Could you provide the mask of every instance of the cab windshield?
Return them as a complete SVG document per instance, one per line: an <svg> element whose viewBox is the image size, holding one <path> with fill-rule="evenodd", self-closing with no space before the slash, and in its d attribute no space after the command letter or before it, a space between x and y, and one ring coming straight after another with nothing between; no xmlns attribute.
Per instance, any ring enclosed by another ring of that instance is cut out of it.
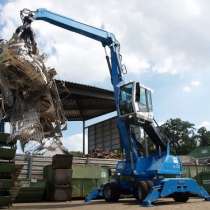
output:
<svg viewBox="0 0 210 210"><path fill-rule="evenodd" d="M125 85L120 88L120 101L119 99L120 105L120 114L122 115L129 114L134 112L132 102L133 85L132 83Z"/></svg>

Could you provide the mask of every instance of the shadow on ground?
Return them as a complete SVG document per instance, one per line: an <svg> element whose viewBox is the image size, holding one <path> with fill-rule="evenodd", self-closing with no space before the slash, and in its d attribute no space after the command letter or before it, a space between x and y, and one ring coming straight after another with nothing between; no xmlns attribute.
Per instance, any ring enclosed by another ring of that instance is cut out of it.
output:
<svg viewBox="0 0 210 210"><path fill-rule="evenodd" d="M99 201L95 201L88 203L82 202L82 201L75 203L74 201L72 202L65 202L57 203L52 202L48 203L38 203L18 204L14 205L11 209L17 210L21 210L25 209L27 210L34 209L32 210L38 209L42 210L49 209L58 209L75 208L85 206L93 206L102 204L103 205L110 205L114 203L108 203L103 200L97 200ZM186 203L183 203L175 202L171 199L163 199L165 200L160 200L154 204L155 207L160 206L167 206L181 205L185 205ZM135 199L123 199L119 201L119 204L124 205L128 205L126 206L133 205L139 205L141 206L140 202L139 204ZM198 200L192 199L194 200L189 200L187 203L202 202L204 201L202 200Z"/></svg>
<svg viewBox="0 0 210 210"><path fill-rule="evenodd" d="M33 204L31 203L20 205L22 204L14 205L12 209L16 210L28 209L26 210L35 209L58 209L63 208L61 209L69 208L85 206L90 205L107 204L105 201L101 200L99 201L95 201L90 203L86 203L81 201L80 203L68 202L54 203L56 202L46 203L42 203L38 204L34 203Z"/></svg>
<svg viewBox="0 0 210 210"><path fill-rule="evenodd" d="M162 199L160 199L156 202L155 202L154 206L165 206L169 205L167 206L180 205L185 205L187 203L192 203L196 202L196 203L200 202L204 202L204 200L195 198L192 199L194 200L189 199L189 201L185 203L181 202L176 202L172 199L171 198L167 198L165 199L160 200ZM142 206L141 203L140 204L137 200L133 199L129 199L131 200L123 199L125 200L120 200L119 202L125 205L137 205Z"/></svg>

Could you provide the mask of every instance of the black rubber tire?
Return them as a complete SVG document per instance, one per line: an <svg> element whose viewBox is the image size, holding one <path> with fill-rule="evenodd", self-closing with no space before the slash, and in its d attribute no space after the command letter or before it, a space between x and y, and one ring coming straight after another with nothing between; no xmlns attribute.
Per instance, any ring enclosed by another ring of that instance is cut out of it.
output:
<svg viewBox="0 0 210 210"><path fill-rule="evenodd" d="M141 181L140 184L142 188L143 197L143 201L147 195L149 191L149 189L146 181Z"/></svg>
<svg viewBox="0 0 210 210"><path fill-rule="evenodd" d="M104 199L108 202L116 202L118 201L120 197L119 188L118 184L113 182L114 183L108 183L104 185L103 189L103 193Z"/></svg>
<svg viewBox="0 0 210 210"><path fill-rule="evenodd" d="M142 201L144 200L147 195L149 191L149 189L146 181L140 181L136 183L134 196L137 200L141 202Z"/></svg>
<svg viewBox="0 0 210 210"><path fill-rule="evenodd" d="M153 181L149 180L147 181L146 181L148 189L148 194L154 185Z"/></svg>
<svg viewBox="0 0 210 210"><path fill-rule="evenodd" d="M189 196L184 195L181 194L173 196L173 198L175 202L180 202L184 203L188 201L189 200Z"/></svg>

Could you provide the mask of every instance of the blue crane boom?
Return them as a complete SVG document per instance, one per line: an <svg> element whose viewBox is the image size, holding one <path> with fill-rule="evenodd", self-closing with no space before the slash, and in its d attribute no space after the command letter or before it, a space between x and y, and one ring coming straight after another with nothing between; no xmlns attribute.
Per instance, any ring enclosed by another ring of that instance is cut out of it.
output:
<svg viewBox="0 0 210 210"><path fill-rule="evenodd" d="M74 20L60 15L52 12L45 9L38 9L34 14L33 18L36 20L42 20L50 23L57 26L65 29L79 34L95 40L101 42L104 47L108 46L109 47L111 51L112 66L111 72L113 72L112 76L112 80L114 87L120 82L122 82L122 67L120 55L120 45L118 41L116 39L113 33L110 33L104 30L96 28L80 22Z"/></svg>
<svg viewBox="0 0 210 210"><path fill-rule="evenodd" d="M181 178L182 170L182 166L178 157L170 154L169 146L164 142L164 138L159 131L157 127L154 126L153 121L151 94L151 90L141 85L137 82L130 82L126 84L123 80L122 76L123 66L121 62L120 45L113 34L101 29L96 28L74 20L60 15L44 9L39 9L33 12L29 10L25 9L21 11L21 17L23 21L23 26L30 27L32 20L42 20L50 23L65 29L93 39L102 43L103 47L109 47L110 51L110 58L106 53L106 60L107 60L113 86L117 113L118 114L117 123L120 136L120 143L125 155L125 159L117 163L115 177L115 181L106 184L100 188L90 193L86 199L88 201L99 196L103 196L106 201L117 201L121 194L132 194L147 207L161 197L173 197L175 201L186 202L192 194L210 201L210 196L203 188L199 186L195 180L188 178ZM133 126L141 126L148 135L156 147L156 152L152 154L146 155L142 154L141 149L142 145L137 139L133 130ZM165 178L165 176L172 176L177 178Z"/></svg>
<svg viewBox="0 0 210 210"><path fill-rule="evenodd" d="M33 18L37 20L42 20L48 22L52 24L70 31L75 32L90 38L96 40L100 42L105 46L106 45L108 46L114 43L118 43L116 39L115 38L114 34L108 32L104 30L91 26L88 25L66 17L52 12L45 9L38 9L34 14Z"/></svg>

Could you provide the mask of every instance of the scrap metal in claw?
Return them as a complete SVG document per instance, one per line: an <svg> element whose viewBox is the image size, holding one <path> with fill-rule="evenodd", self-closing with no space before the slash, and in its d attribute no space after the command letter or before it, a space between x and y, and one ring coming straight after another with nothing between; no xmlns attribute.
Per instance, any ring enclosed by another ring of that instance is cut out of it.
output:
<svg viewBox="0 0 210 210"><path fill-rule="evenodd" d="M1 94L0 98L1 102L0 111L0 119L6 118L10 120L12 130L11 135L11 139L15 140L17 139L21 140L23 145L31 140L40 141L44 138L55 137L57 138L62 136L61 130L63 130L66 126L66 120L62 105L54 78L56 71L46 67L42 55L39 54L31 25L33 15L31 11L25 10L21 10L21 18L24 24L17 28L11 39L8 41L0 41L0 84Z"/></svg>

